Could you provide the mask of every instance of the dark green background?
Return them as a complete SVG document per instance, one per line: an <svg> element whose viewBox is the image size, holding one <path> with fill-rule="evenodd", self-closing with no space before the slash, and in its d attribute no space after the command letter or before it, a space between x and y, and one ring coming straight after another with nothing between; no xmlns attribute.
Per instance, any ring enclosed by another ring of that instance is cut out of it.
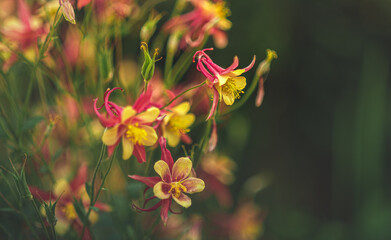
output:
<svg viewBox="0 0 391 240"><path fill-rule="evenodd" d="M266 93L263 105L257 110L253 104L255 97L231 121L227 130L237 129L237 136L250 134L247 142L222 137L222 141L228 141L227 149L237 148L234 159L239 159L238 179L233 191L239 195L243 183L252 175L260 173L271 178L271 184L255 196L256 202L268 210L263 239L313 239L317 240L372 239L391 239L390 164L390 91L391 2L386 0L331 0L327 1L305 0L232 0L228 3L233 15L228 18L234 23L229 33L229 44L222 55L216 57L216 61L228 65L233 60L221 57L239 55L241 66L246 66L254 53L260 59L264 58L266 47L276 50L279 57L272 65L272 70L265 85ZM251 124L251 129L246 128L247 123Z"/></svg>

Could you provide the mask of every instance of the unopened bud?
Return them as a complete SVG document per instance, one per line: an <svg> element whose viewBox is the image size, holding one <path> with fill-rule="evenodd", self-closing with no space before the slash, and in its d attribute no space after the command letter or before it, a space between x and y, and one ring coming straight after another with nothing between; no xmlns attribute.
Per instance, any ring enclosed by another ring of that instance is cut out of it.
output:
<svg viewBox="0 0 391 240"><path fill-rule="evenodd" d="M71 23L74 24L76 24L75 17L75 15L73 7L71 4L68 0L59 0L59 3L61 7L61 10L65 19Z"/></svg>
<svg viewBox="0 0 391 240"><path fill-rule="evenodd" d="M149 82L152 78L154 74L155 66L155 62L159 60L161 59L156 59L156 58L158 54L158 49L155 49L155 51L152 57L152 59L148 51L148 47L147 43L143 42L142 41L140 49L143 51L144 55L144 62L142 66L141 73L143 77L145 82Z"/></svg>
<svg viewBox="0 0 391 240"><path fill-rule="evenodd" d="M142 27L140 33L140 35L141 41L145 42L149 42L150 39L154 33L156 29L156 25L159 20L161 19L162 15L160 14L158 14L154 11L152 11L151 16L150 14L149 18Z"/></svg>
<svg viewBox="0 0 391 240"><path fill-rule="evenodd" d="M272 50L268 49L266 51L267 55L265 59L260 63L257 69L256 73L259 79L258 93L257 94L255 104L257 107L261 106L265 92L264 89L264 83L270 70L270 65L272 60L277 58L278 57L276 52Z"/></svg>

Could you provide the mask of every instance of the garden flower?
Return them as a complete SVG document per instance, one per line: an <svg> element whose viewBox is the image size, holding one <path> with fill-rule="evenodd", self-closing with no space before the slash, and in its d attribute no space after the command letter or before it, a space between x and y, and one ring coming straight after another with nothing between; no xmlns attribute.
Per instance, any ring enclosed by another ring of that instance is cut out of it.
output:
<svg viewBox="0 0 391 240"><path fill-rule="evenodd" d="M179 32L183 32L183 36L180 45L181 48L185 48L188 43L192 47L196 47L200 45L204 39L206 34L209 34L213 36L217 47L224 48L227 44L227 38L225 31L231 28L232 23L225 18L230 15L230 10L225 6L225 2L220 0L214 2L207 0L190 0L194 7L194 10L184 15L174 17L164 25L165 30L171 33Z"/></svg>
<svg viewBox="0 0 391 240"><path fill-rule="evenodd" d="M167 139L169 146L173 147L177 146L181 138L187 142L192 141L186 134L190 131L189 127L194 123L195 119L195 115L192 113L188 113L190 109L190 102L183 102L171 108L169 108L162 122L163 136Z"/></svg>
<svg viewBox="0 0 391 240"><path fill-rule="evenodd" d="M73 7L71 3L67 0L59 0L59 3L61 7L61 10L65 19L69 22L73 24L76 24L75 17L75 15Z"/></svg>
<svg viewBox="0 0 391 240"><path fill-rule="evenodd" d="M233 63L229 67L225 69L221 67L214 63L210 57L204 52L208 50L213 50L213 48L210 48L197 51L193 57L193 61L194 63L197 56L197 70L201 72L208 80L208 86L212 89L213 93L213 101L211 109L209 114L207 120L211 118L217 108L217 103L223 99L226 105L232 105L236 99L240 98L240 94L244 93L243 90L246 85L246 78L240 75L245 72L249 71L253 66L255 62L255 55L249 66L242 69L236 69L239 64L238 56L237 58L235 55Z"/></svg>
<svg viewBox="0 0 391 240"><path fill-rule="evenodd" d="M180 205L186 208L191 207L191 200L185 193L190 194L203 191L205 187L204 181L198 178L191 176L192 168L192 161L186 157L181 157L174 163L170 152L166 147L166 141L162 136L159 141L162 151L162 160L157 161L154 166L154 170L158 173L160 177L144 177L136 175L129 175L130 178L142 182L148 186L147 188L153 188L154 196L151 198L145 200L144 207L148 201L155 198L162 199L159 202L149 209L136 208L143 211L152 211L156 209L160 206L162 206L161 215L162 220L166 223L168 218L168 210L172 211L171 206L172 198Z"/></svg>
<svg viewBox="0 0 391 240"><path fill-rule="evenodd" d="M259 83L258 92L256 97L256 101L255 103L257 107L261 106L263 100L264 94L264 81L265 81L270 70L270 65L272 60L277 58L278 57L276 52L272 50L268 49L266 51L267 54L266 59L263 60L259 65L256 72L257 76L259 76Z"/></svg>
<svg viewBox="0 0 391 240"><path fill-rule="evenodd" d="M146 162L144 146L151 146L155 144L158 138L155 129L150 125L158 118L160 111L157 107L149 107L148 109L144 100L146 94L142 93L133 106L127 106L123 108L108 100L111 93L115 90L121 88L115 88L111 90L109 88L104 95L104 104L98 108L96 104L98 99L94 99L94 109L102 125L107 128L102 137L103 143L108 146L109 155L111 155L116 146L122 141L122 149L123 147L122 158L125 160L129 159L134 152L134 154L139 162ZM103 106L105 107L108 117L102 115L98 112Z"/></svg>
<svg viewBox="0 0 391 240"><path fill-rule="evenodd" d="M57 179L51 192L47 192L33 186L29 186L31 193L35 198L40 199L46 202L53 202L59 199L57 203L55 214L58 220L58 221L55 227L57 234L64 235L71 225L77 232L82 227L82 223L79 219L73 204L74 199L81 200L85 208L88 209L90 201L85 188L85 184L87 180L87 173L88 169L86 163L83 163L80 167L75 177L69 182L64 178ZM95 207L102 211L110 211L110 206L100 202L96 202ZM98 216L96 212L91 212L90 219L91 222L96 222Z"/></svg>

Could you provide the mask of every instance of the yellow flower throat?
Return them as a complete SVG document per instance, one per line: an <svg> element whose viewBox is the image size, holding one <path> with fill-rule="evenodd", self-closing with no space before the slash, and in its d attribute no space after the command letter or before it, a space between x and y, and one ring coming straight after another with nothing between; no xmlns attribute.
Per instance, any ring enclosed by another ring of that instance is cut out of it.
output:
<svg viewBox="0 0 391 240"><path fill-rule="evenodd" d="M222 88L222 92L226 95L230 94L232 93L235 99L239 99L241 94L245 92L241 90L244 88L241 88L237 87L235 83L232 79L228 79L225 84L221 86Z"/></svg>
<svg viewBox="0 0 391 240"><path fill-rule="evenodd" d="M142 128L140 128L138 123L133 124L135 125L127 125L128 129L126 132L126 138L127 138L131 141L137 144L141 144L140 145L144 142L143 141L147 139L147 132Z"/></svg>
<svg viewBox="0 0 391 240"><path fill-rule="evenodd" d="M171 190L170 188L169 193L176 197L177 199L180 196L181 192L187 192L187 188L180 183L182 182L172 182L171 185Z"/></svg>
<svg viewBox="0 0 391 240"><path fill-rule="evenodd" d="M174 116L172 117L171 117L167 125L168 130L175 133L175 134L179 135L187 133L191 130L185 126L184 127L183 120L180 116Z"/></svg>

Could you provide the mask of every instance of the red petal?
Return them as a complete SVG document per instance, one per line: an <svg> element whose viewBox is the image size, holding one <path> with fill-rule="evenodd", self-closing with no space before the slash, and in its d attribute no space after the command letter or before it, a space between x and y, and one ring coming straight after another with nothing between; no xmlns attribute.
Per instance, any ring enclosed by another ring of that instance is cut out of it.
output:
<svg viewBox="0 0 391 240"><path fill-rule="evenodd" d="M260 107L263 101L265 91L264 93L264 80L262 76L259 81L258 92L256 97L256 101L255 103L256 107Z"/></svg>
<svg viewBox="0 0 391 240"><path fill-rule="evenodd" d="M140 164L141 163L146 162L146 157L145 150L144 146L143 146L136 144L135 144L133 153L136 158Z"/></svg>
<svg viewBox="0 0 391 240"><path fill-rule="evenodd" d="M166 144L166 139L164 137L160 137L159 142L161 149L161 159L167 163L169 167L169 168L171 172L174 163L173 160L172 156L169 150L167 149Z"/></svg>
<svg viewBox="0 0 391 240"><path fill-rule="evenodd" d="M55 196L53 196L53 194L44 191L38 188L33 186L30 186L28 187L32 195L37 199L45 201L56 200Z"/></svg>
<svg viewBox="0 0 391 240"><path fill-rule="evenodd" d="M161 218L164 223L164 225L166 225L168 218L168 212L171 205L171 199L164 199L166 200L161 200L162 204L161 213Z"/></svg>
<svg viewBox="0 0 391 240"><path fill-rule="evenodd" d="M211 108L208 116L206 120L206 121L210 119L214 114L217 108L217 106L219 99L219 93L215 87L213 85L212 91L213 89L213 100Z"/></svg>
<svg viewBox="0 0 391 240"><path fill-rule="evenodd" d="M157 182L161 181L161 178L159 177L144 177L137 175L129 175L127 176L133 179L141 182L147 185L148 187L153 188L153 187Z"/></svg>

